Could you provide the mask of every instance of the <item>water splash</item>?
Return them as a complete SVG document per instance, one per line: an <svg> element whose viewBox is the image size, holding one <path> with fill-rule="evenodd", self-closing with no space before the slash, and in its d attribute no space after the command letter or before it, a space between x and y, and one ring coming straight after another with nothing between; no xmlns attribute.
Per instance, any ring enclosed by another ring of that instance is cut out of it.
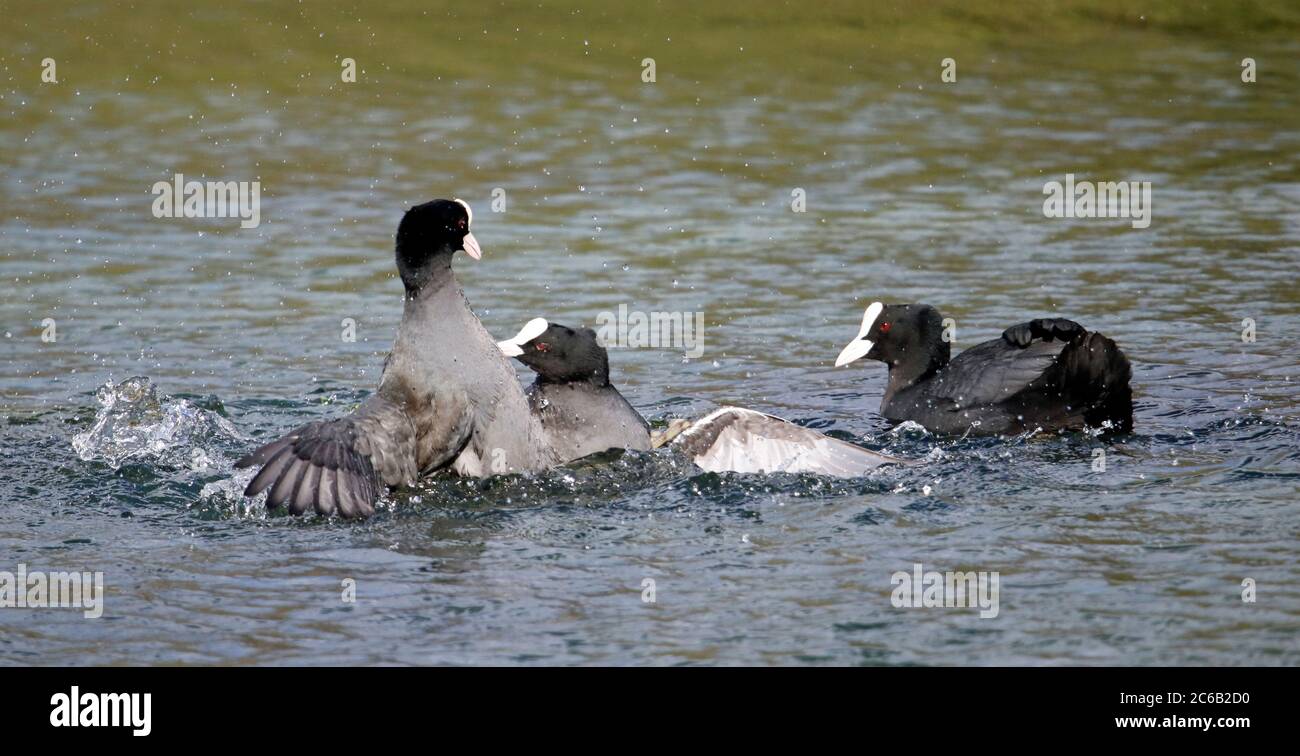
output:
<svg viewBox="0 0 1300 756"><path fill-rule="evenodd" d="M156 388L147 377L135 376L115 384L110 380L96 392L96 399L101 404L91 428L72 439L72 449L82 461L101 461L115 470L131 461L146 460L159 464L202 472L228 467L228 461L212 442L222 438L238 440L244 438L230 422L215 412L199 407L184 399L159 400Z"/></svg>
<svg viewBox="0 0 1300 756"><path fill-rule="evenodd" d="M905 420L888 431L889 434L898 438L904 438L917 439L926 437L930 435L929 431L923 426L911 420Z"/></svg>
<svg viewBox="0 0 1300 756"><path fill-rule="evenodd" d="M265 519L267 515L265 504L266 492L259 493L255 498L244 498L243 491L259 469L232 470L230 477L223 477L205 484L195 500L188 502L187 506L192 507L199 505L215 505L218 512L244 518Z"/></svg>

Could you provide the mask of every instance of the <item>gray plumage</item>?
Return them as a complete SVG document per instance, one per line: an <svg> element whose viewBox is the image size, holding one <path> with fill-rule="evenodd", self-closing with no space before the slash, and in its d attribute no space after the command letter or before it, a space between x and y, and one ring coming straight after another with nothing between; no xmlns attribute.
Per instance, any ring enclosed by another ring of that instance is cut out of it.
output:
<svg viewBox="0 0 1300 756"><path fill-rule="evenodd" d="M537 377L527 392L531 413L540 423L545 433L546 444L560 462L567 462L611 449L647 450L651 449L649 427L643 418L610 382L607 353L591 329L575 329L537 319L525 326L516 338L497 343L501 352L514 356L536 373Z"/></svg>
<svg viewBox="0 0 1300 756"><path fill-rule="evenodd" d="M348 417L305 425L276 441L264 446L235 463L236 467L263 466L244 491L250 497L269 489L266 503L269 509L287 505L291 514L301 514L312 509L324 515L338 514L345 517L362 517L371 515L381 485L395 486L413 483L417 475L415 434L411 419L402 408L379 394L367 400Z"/></svg>
<svg viewBox="0 0 1300 756"><path fill-rule="evenodd" d="M512 367L471 309L449 267L437 273L416 297L408 297L402 322L380 386L380 393L392 396L397 403L413 408L412 418L419 438L417 464L422 471L448 466L461 475L483 477L491 474L538 471L557 462L548 447L539 421L533 415Z"/></svg>
<svg viewBox="0 0 1300 756"><path fill-rule="evenodd" d="M595 386L589 383L558 384L536 382L527 390L530 407L546 431L548 442L563 463L611 449L627 449L645 451L651 449L649 425L613 385Z"/></svg>
<svg viewBox="0 0 1300 756"><path fill-rule="evenodd" d="M403 315L392 350L386 359L378 391L347 417L307 424L237 461L235 467L262 466L243 493L250 497L267 490L267 508L286 506L293 515L313 509L324 516L369 517L384 488L414 484L422 474L445 467L470 476L543 469L556 461L510 367L468 304L451 268L453 253L463 249L477 259L480 248L469 230L471 218L468 206L458 200L437 200L409 209L397 231L397 266L406 290Z"/></svg>

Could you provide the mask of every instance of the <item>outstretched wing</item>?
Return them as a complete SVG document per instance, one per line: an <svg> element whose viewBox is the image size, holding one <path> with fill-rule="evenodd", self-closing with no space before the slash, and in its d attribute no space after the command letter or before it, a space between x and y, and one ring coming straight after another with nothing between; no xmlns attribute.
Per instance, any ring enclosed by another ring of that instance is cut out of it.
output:
<svg viewBox="0 0 1300 756"><path fill-rule="evenodd" d="M268 508L287 506L292 514L298 515L312 509L323 515L337 514L349 518L370 516L384 486L415 480L415 447L413 426L401 408L378 396L372 396L348 417L305 425L249 454L235 463L237 469L261 464L261 469L243 492L249 498L269 489L266 503Z"/></svg>
<svg viewBox="0 0 1300 756"><path fill-rule="evenodd" d="M773 473L777 472L810 473L842 477L858 477L884 464L912 464L903 460L867 450L764 413L735 407L726 407L709 414L681 432L671 443L688 454L700 468L712 472Z"/></svg>

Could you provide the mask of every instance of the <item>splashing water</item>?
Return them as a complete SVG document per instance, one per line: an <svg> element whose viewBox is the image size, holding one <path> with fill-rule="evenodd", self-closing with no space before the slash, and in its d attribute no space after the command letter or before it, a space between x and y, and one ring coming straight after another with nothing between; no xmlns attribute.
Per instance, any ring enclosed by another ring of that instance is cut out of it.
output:
<svg viewBox="0 0 1300 756"><path fill-rule="evenodd" d="M203 446L216 437L239 440L242 436L229 421L213 411L199 407L184 399L160 401L155 387L147 377L135 376L116 384L110 380L95 393L101 406L90 429L73 437L72 447L82 461L101 461L116 471L130 461L147 460L164 466L181 467L198 471L214 468L218 463L214 457L228 464L221 452Z"/></svg>

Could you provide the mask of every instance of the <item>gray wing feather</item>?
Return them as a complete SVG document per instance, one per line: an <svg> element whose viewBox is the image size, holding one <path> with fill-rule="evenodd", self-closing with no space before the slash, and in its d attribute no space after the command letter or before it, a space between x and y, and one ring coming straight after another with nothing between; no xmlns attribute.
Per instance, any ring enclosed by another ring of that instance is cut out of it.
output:
<svg viewBox="0 0 1300 756"><path fill-rule="evenodd" d="M322 515L340 514L345 517L364 517L372 514L383 485L397 485L414 481L416 476L414 431L410 421L400 407L379 396L372 396L349 417L304 425L282 438L265 445L236 462L234 467L241 468L261 464L262 468L245 489L245 495L251 497L269 488L266 503L269 509L285 506L295 515L314 509Z"/></svg>
<svg viewBox="0 0 1300 756"><path fill-rule="evenodd" d="M996 339L975 346L958 355L965 368L958 373L943 371L936 375L936 392L933 396L949 399L959 408L993 404L1004 401L1028 387L1053 367L1067 342L1035 340L1022 348L1006 340Z"/></svg>
<svg viewBox="0 0 1300 756"><path fill-rule="evenodd" d="M247 467L261 463L263 467L245 489L245 496L255 496L276 482L284 470L295 457L281 454L296 437L290 436L267 446L279 446L274 456L267 457L260 449L240 460L235 463L236 468Z"/></svg>
<svg viewBox="0 0 1300 756"><path fill-rule="evenodd" d="M418 476L416 455L415 428L403 407L383 399L377 399L362 406L353 417L356 432L354 444L355 450L361 455L369 458L374 470L385 485L396 486L414 482ZM350 463L345 456L338 461L360 475L363 471L354 462Z"/></svg>
<svg viewBox="0 0 1300 756"><path fill-rule="evenodd" d="M728 407L714 412L695 423L676 438L672 443L687 452L696 464L706 471L762 473L784 472L821 474L839 477L858 477L884 464L912 464L901 459L864 449L770 415L742 408Z"/></svg>

